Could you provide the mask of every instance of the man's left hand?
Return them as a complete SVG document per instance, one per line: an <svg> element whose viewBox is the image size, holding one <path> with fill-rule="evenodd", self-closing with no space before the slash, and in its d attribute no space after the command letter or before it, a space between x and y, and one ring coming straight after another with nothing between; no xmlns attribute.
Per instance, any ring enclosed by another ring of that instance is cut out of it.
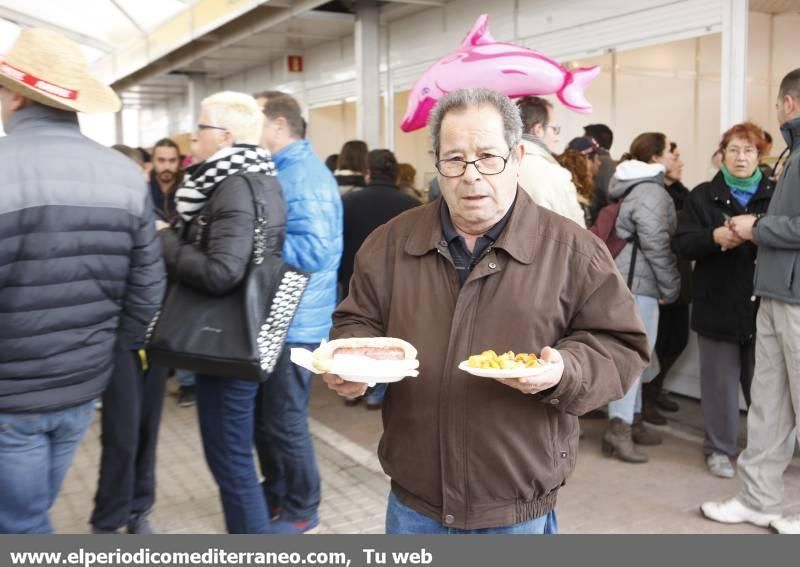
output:
<svg viewBox="0 0 800 567"><path fill-rule="evenodd" d="M160 220L156 220L155 222L156 230L158 231L170 228L170 224L164 221Z"/></svg>
<svg viewBox="0 0 800 567"><path fill-rule="evenodd" d="M730 218L727 223L728 227L740 238L748 241L752 241L753 235L753 225L756 219L755 215L747 214L749 215L740 215Z"/></svg>
<svg viewBox="0 0 800 567"><path fill-rule="evenodd" d="M499 382L516 389L526 394L534 394L553 387L560 383L564 370L564 365L562 356L558 351L550 347L545 347L542 352L540 358L550 363L547 370L540 374L531 377L500 379Z"/></svg>

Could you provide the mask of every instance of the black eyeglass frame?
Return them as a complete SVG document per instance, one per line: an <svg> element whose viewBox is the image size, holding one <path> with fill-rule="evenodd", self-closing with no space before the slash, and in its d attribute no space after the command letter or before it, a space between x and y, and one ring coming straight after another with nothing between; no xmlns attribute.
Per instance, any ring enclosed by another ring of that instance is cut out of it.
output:
<svg viewBox="0 0 800 567"><path fill-rule="evenodd" d="M504 171L513 152L513 148L509 150L509 151L506 157L495 155L488 155L478 159L469 161L463 160L459 158L454 158L435 161L435 166L438 172L443 176L449 178L454 178L463 176L466 172L469 165L473 165L480 174L485 175L498 175ZM482 171L479 166L479 162L492 158L499 158L503 160L503 166L499 171L490 173ZM446 175L440 168L440 164L444 162L451 163L459 163L463 164L463 171L457 175Z"/></svg>
<svg viewBox="0 0 800 567"><path fill-rule="evenodd" d="M198 123L196 126L197 131L198 130L210 130L208 129L215 130L225 131L229 130L227 128L210 125L206 124L202 124Z"/></svg>

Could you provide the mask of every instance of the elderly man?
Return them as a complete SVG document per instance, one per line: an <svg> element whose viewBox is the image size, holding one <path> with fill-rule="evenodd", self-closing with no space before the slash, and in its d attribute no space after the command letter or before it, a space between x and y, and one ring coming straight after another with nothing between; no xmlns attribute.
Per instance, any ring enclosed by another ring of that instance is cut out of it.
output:
<svg viewBox="0 0 800 567"><path fill-rule="evenodd" d="M755 283L755 296L762 297L757 318L756 361L751 390L751 404L748 414L747 447L738 459L738 470L742 485L737 496L724 502L707 502L700 507L707 518L724 523L749 523L764 527L770 526L779 533L800 534L800 514L780 517L784 489L783 475L792 460L800 418L800 357L797 352L800 341L800 188L800 69L796 69L785 76L780 85L777 109L782 133L791 152L765 216L742 215L731 218L728 225L740 239L753 241L759 249Z"/></svg>
<svg viewBox="0 0 800 567"><path fill-rule="evenodd" d="M139 167L118 152L101 146L81 135L77 112L117 112L122 105L113 90L90 77L80 47L53 31L24 28L5 59L0 60L0 107L7 138L0 139L0 169L3 173L3 190L0 194L0 254L3 274L0 289L0 444L0 533L50 533L48 512L56 498L75 451L93 417L94 401L107 386L121 352L132 360L144 341L145 328L160 306L166 282L151 200ZM142 381L125 385L132 405L145 386ZM116 480L119 495L130 488L127 477Z"/></svg>
<svg viewBox="0 0 800 567"><path fill-rule="evenodd" d="M517 185L522 127L518 111L509 98L488 89L452 91L438 103L429 119L443 199L406 213L374 231L357 254L349 295L334 314L333 338L391 336L408 340L419 349L420 376L390 385L384 405L384 433L379 450L382 466L392 480L386 523L387 533L556 533L555 507L558 490L574 467L578 441L578 415L621 397L648 362L648 343L632 297L603 244L576 224L537 205ZM457 369L459 362L486 349L537 352L551 364L547 372L532 378L496 380L474 377ZM362 394L366 386L326 374L325 381L342 396Z"/></svg>

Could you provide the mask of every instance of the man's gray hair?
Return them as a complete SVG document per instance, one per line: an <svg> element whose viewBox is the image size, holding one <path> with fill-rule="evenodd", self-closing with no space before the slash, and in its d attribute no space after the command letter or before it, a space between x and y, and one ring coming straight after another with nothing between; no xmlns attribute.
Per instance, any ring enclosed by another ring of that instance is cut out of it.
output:
<svg viewBox="0 0 800 567"><path fill-rule="evenodd" d="M506 96L494 90L482 88L470 88L453 91L444 96L436 105L431 112L429 123L434 153L438 160L440 148L440 138L442 122L448 113L463 111L471 107L492 106L500 115L503 122L504 137L509 149L516 147L520 142L522 134L522 123L519 111L515 104Z"/></svg>

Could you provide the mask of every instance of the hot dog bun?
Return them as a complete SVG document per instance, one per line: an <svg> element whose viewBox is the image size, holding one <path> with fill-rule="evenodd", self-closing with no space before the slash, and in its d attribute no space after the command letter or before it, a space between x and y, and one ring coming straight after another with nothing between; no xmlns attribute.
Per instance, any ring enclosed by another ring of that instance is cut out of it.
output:
<svg viewBox="0 0 800 567"><path fill-rule="evenodd" d="M356 338L338 339L322 344L313 353L313 361L314 367L321 371L327 371L331 369L333 361L337 354L343 354L368 358L379 361L407 361L403 366L409 369L416 369L419 365L417 359L417 350L409 343L401 339L389 337L374 337L372 338Z"/></svg>

